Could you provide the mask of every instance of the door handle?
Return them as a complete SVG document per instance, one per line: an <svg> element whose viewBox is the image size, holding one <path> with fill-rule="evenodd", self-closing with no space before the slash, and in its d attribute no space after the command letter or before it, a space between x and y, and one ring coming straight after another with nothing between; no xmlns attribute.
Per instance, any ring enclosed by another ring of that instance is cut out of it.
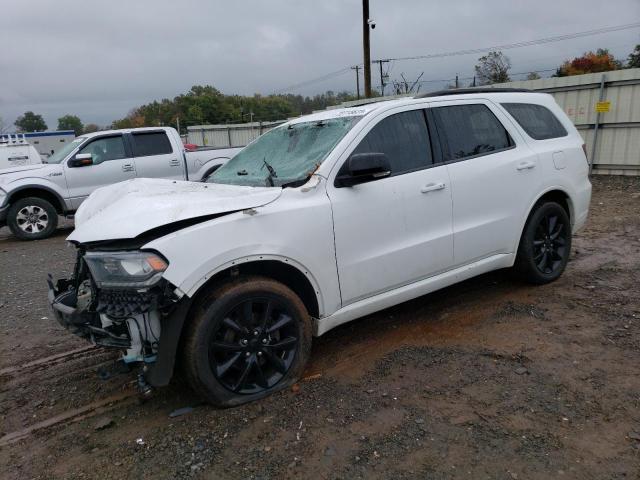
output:
<svg viewBox="0 0 640 480"><path fill-rule="evenodd" d="M180 163L178 159L171 159L169 163L170 163L171 166L180 166Z"/></svg>
<svg viewBox="0 0 640 480"><path fill-rule="evenodd" d="M133 165L129 164L126 164L122 165L122 170L125 172L129 172L134 170Z"/></svg>
<svg viewBox="0 0 640 480"><path fill-rule="evenodd" d="M421 193L426 193L434 191L441 190L445 188L445 183L441 182L437 183L431 183L426 185L421 188Z"/></svg>
<svg viewBox="0 0 640 480"><path fill-rule="evenodd" d="M529 161L527 162L523 162L518 165L517 168L518 171L535 168L536 165L535 162Z"/></svg>

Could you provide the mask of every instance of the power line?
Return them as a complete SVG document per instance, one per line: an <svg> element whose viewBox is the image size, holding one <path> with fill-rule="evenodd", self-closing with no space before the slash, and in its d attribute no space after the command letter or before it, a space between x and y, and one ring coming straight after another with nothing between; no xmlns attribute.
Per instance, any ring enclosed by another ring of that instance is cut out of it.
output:
<svg viewBox="0 0 640 480"><path fill-rule="evenodd" d="M481 53L494 50L505 50L550 43L589 36L618 31L640 27L640 22L635 23L608 27L569 34L561 35L522 42L472 49L422 55L405 57L389 58L384 60L392 60L399 61L438 58L446 57Z"/></svg>
<svg viewBox="0 0 640 480"><path fill-rule="evenodd" d="M294 90L320 82L321 82L343 75L351 70L351 67L347 67L324 75L319 77L295 84L285 88L280 89L274 92L275 94L284 93L289 91Z"/></svg>
<svg viewBox="0 0 640 480"><path fill-rule="evenodd" d="M505 50L537 45L590 36L636 28L640 28L640 22L635 23L605 27L598 29L590 30L528 41L496 46L431 54L406 57L389 58L383 60L398 60L396 61L427 59L482 53L493 50ZM351 67L346 67L339 70L280 89L273 92L275 94L279 94L284 93L328 80L345 74L351 70ZM362 62L359 66L363 66Z"/></svg>

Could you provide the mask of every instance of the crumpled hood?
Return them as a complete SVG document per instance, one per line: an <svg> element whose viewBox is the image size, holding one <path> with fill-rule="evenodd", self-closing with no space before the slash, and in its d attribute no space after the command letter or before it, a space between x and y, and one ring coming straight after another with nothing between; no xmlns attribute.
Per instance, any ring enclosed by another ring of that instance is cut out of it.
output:
<svg viewBox="0 0 640 480"><path fill-rule="evenodd" d="M263 187L250 187L158 179L134 179L98 189L91 194L89 198L82 203L75 216L75 229L67 240L81 243L120 239L130 239L154 228L185 220L262 206L277 199L281 193L281 188Z"/></svg>

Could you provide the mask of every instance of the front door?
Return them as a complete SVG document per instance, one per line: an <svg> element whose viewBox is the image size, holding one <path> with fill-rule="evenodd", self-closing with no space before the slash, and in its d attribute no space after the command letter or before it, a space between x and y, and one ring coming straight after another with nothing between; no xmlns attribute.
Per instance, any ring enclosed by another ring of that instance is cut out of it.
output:
<svg viewBox="0 0 640 480"><path fill-rule="evenodd" d="M136 174L133 160L121 134L96 137L83 146L77 153L82 154L92 154L92 164L78 167L70 167L68 161L64 167L71 205L74 210L96 189L100 187L135 178Z"/></svg>
<svg viewBox="0 0 640 480"><path fill-rule="evenodd" d="M350 187L338 187L330 183L327 188L333 211L336 257L343 306L354 302L422 279L447 269L453 260L451 198L447 166L434 162L425 115L422 109L388 115L371 128L365 128L356 141L357 147L350 153L385 153L391 163L391 176Z"/></svg>

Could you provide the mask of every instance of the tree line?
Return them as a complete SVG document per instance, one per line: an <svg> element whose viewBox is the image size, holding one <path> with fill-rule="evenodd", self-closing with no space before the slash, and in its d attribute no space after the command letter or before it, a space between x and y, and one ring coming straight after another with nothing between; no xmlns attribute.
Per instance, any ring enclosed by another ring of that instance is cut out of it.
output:
<svg viewBox="0 0 640 480"><path fill-rule="evenodd" d="M149 126L180 126L183 134L188 126L207 124L242 123L253 121L274 121L305 114L356 99L352 93L330 91L312 96L288 94L243 96L239 95L226 95L211 85L195 85L187 92L170 99L166 98L134 108L124 118L113 121L107 128L131 128ZM640 67L640 43L625 61L616 59L607 49L599 49L585 53L560 65L552 76L560 77ZM509 57L499 51L492 51L479 58L474 68L475 76L470 86L509 82L511 65ZM30 132L45 131L48 127L41 115L28 110L14 122L19 132ZM57 130L74 130L76 135L97 131L102 127L92 123L84 125L78 116L67 114L58 119ZM412 87L403 77L404 82L397 82L397 93L416 93L411 91L419 82L414 82ZM536 79L541 77L535 72L530 72L526 79Z"/></svg>

